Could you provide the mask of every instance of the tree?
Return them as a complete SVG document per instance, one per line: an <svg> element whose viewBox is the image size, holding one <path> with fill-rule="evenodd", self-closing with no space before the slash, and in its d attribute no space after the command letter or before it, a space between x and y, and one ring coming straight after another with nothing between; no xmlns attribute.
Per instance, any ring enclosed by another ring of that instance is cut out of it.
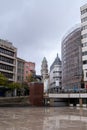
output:
<svg viewBox="0 0 87 130"><path fill-rule="evenodd" d="M21 88L21 84L16 82L9 83L9 86L8 86L11 90L12 91L12 95L16 96L17 94L17 89L20 89Z"/></svg>
<svg viewBox="0 0 87 130"><path fill-rule="evenodd" d="M20 89L22 93L24 90L24 95L29 95L29 86L27 82L23 82L22 85L21 89Z"/></svg>
<svg viewBox="0 0 87 130"><path fill-rule="evenodd" d="M7 86L8 84L8 80L4 75L0 73L0 86Z"/></svg>
<svg viewBox="0 0 87 130"><path fill-rule="evenodd" d="M32 73L28 75L26 80L27 80L28 83L37 81L37 80L34 74L32 74Z"/></svg>
<svg viewBox="0 0 87 130"><path fill-rule="evenodd" d="M16 82L11 82L13 83L9 83L9 88L13 89L11 90L18 89L21 87L21 84Z"/></svg>

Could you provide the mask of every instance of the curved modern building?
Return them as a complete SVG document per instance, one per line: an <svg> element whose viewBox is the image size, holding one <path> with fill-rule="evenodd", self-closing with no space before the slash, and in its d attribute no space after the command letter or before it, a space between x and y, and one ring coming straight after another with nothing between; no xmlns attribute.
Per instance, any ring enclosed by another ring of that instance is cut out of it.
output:
<svg viewBox="0 0 87 130"><path fill-rule="evenodd" d="M81 87L82 71L82 54L81 39L81 29L82 28L79 27L75 28L64 37L62 41L62 88L67 89L72 89L79 88Z"/></svg>

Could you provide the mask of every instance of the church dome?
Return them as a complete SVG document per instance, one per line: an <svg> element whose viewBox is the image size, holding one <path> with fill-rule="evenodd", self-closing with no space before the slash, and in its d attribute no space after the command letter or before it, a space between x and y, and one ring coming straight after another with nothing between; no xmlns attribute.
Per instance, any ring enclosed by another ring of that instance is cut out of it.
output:
<svg viewBox="0 0 87 130"><path fill-rule="evenodd" d="M61 65L61 61L57 53L57 56L51 66L50 69L51 71L53 69L55 65Z"/></svg>

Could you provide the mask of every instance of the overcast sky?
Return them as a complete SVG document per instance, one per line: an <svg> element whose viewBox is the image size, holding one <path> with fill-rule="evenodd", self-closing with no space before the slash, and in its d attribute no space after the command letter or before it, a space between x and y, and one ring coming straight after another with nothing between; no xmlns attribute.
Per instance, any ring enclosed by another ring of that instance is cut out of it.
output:
<svg viewBox="0 0 87 130"><path fill-rule="evenodd" d="M0 39L8 40L8 41L12 42L14 46L18 48L18 57L22 58L28 61L31 61L36 63L36 70L37 74L40 74L41 67L41 63L43 59L43 57L46 57L48 62L49 68L50 66L54 60L58 52L60 58L61 56L61 41L63 37L68 30L77 24L80 23L80 6L84 5L87 1L87 0L0 0Z"/></svg>

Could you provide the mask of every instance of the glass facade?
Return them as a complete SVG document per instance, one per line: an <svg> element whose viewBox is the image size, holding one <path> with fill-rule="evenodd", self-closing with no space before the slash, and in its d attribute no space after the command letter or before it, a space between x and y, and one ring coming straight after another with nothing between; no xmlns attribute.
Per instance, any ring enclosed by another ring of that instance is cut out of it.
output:
<svg viewBox="0 0 87 130"><path fill-rule="evenodd" d="M82 75L82 57L81 42L81 28L77 28L74 30L63 39L62 44L62 87L64 88L68 88L68 89L76 87L81 87L79 86L81 81Z"/></svg>
<svg viewBox="0 0 87 130"><path fill-rule="evenodd" d="M25 61L19 58L17 58L17 82L23 83L24 81L24 65Z"/></svg>

